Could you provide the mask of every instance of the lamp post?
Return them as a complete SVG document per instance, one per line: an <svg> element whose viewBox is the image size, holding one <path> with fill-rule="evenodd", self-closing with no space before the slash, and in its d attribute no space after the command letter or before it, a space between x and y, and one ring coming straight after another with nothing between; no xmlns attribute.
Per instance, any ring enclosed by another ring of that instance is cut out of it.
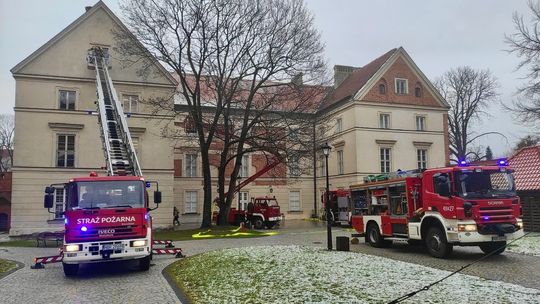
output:
<svg viewBox="0 0 540 304"><path fill-rule="evenodd" d="M326 200L325 207L326 212L327 230L327 238L328 250L332 250L332 237L331 226L332 224L330 218L330 206L329 202L330 198L329 189L329 182L328 159L331 148L328 144L329 143L325 143L325 144L321 146L321 148L325 157L326 188L326 192L325 196Z"/></svg>

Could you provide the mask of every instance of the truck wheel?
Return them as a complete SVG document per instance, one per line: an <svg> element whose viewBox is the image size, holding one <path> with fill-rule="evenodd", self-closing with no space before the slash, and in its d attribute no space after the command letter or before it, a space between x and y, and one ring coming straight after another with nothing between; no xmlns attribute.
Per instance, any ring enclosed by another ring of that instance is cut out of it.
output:
<svg viewBox="0 0 540 304"><path fill-rule="evenodd" d="M264 225L264 224L263 220L259 217L255 217L253 220L253 225L255 229L263 229Z"/></svg>
<svg viewBox="0 0 540 304"><path fill-rule="evenodd" d="M150 255L139 260L139 269L142 271L148 271L150 267L150 259L151 261Z"/></svg>
<svg viewBox="0 0 540 304"><path fill-rule="evenodd" d="M504 252L506 248L506 241L501 241L503 242L496 242L486 243L479 245L480 249L486 254L488 254L494 251L493 255L498 255Z"/></svg>
<svg viewBox="0 0 540 304"><path fill-rule="evenodd" d="M438 227L431 227L428 231L426 236L425 243L428 251L433 257L440 258L445 258L450 255L453 249L453 245L448 243L446 237L445 233Z"/></svg>
<svg viewBox="0 0 540 304"><path fill-rule="evenodd" d="M267 222L266 225L267 229L271 229L275 226L276 222Z"/></svg>
<svg viewBox="0 0 540 304"><path fill-rule="evenodd" d="M79 264L70 264L62 263L63 265L63 269L65 276L71 277L69 276L75 276L77 273L79 268Z"/></svg>
<svg viewBox="0 0 540 304"><path fill-rule="evenodd" d="M379 230L379 229L378 225L374 223L370 223L367 228L366 231L366 240L372 247L381 248L390 246L393 242L384 239Z"/></svg>

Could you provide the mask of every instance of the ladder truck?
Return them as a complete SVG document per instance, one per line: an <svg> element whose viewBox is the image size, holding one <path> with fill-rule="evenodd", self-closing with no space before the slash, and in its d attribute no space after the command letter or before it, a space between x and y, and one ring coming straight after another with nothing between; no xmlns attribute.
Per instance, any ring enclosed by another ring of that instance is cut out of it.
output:
<svg viewBox="0 0 540 304"><path fill-rule="evenodd" d="M124 113L108 71L108 54L98 47L90 49L87 58L88 68L96 71L98 121L106 164L107 176L101 176L91 171L90 176L73 178L64 184L53 184L45 189L44 207L50 211L53 206L54 194L57 188L65 189L66 197L64 243L62 250L63 271L67 277L77 274L80 264L105 262L121 260L138 260L139 268L144 271L149 269L152 252L152 218L149 212L157 208L162 199L157 182L145 181L137 158ZM147 190L153 183L156 187L154 194L155 208L149 208L149 198Z"/></svg>
<svg viewBox="0 0 540 304"><path fill-rule="evenodd" d="M349 186L354 207L351 226L361 235L365 235L366 242L374 247L383 247L390 246L394 240L404 240L410 243L423 243L431 255L437 258L444 258L450 255L454 246L479 246L484 253L500 254L504 251L507 241L515 239L524 235L520 200L516 193L515 184L512 175L513 169L506 167L506 160L498 160L498 166L470 166L463 162L459 166L429 169L419 173L412 173L385 180L371 181L361 184Z"/></svg>

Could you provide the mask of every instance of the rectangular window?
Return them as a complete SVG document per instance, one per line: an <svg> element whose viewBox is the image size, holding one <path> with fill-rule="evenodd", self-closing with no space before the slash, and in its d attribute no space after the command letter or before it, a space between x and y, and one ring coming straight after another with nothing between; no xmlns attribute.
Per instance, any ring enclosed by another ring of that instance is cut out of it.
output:
<svg viewBox="0 0 540 304"><path fill-rule="evenodd" d="M336 121L335 133L343 132L342 131L342 127L343 129L342 122L342 118L337 118Z"/></svg>
<svg viewBox="0 0 540 304"><path fill-rule="evenodd" d="M381 173L389 173L391 169L391 158L390 160L391 154L391 149L389 148L380 148L380 165Z"/></svg>
<svg viewBox="0 0 540 304"><path fill-rule="evenodd" d="M65 90L59 90L59 109L66 110L75 110L76 92L77 91Z"/></svg>
<svg viewBox="0 0 540 304"><path fill-rule="evenodd" d="M75 135L57 135L57 144L56 163L57 167L74 167L75 145Z"/></svg>
<svg viewBox="0 0 540 304"><path fill-rule="evenodd" d="M289 196L289 210L292 211L301 211L300 196L300 191L290 191Z"/></svg>
<svg viewBox="0 0 540 304"><path fill-rule="evenodd" d="M379 127L385 129L386 129L390 128L390 114L380 114L379 123Z"/></svg>
<svg viewBox="0 0 540 304"><path fill-rule="evenodd" d="M417 165L418 169L426 169L427 167L427 150L423 149L417 149Z"/></svg>
<svg viewBox="0 0 540 304"><path fill-rule="evenodd" d="M239 192L239 207L238 205L239 210L247 210L247 206L249 203L249 192Z"/></svg>
<svg viewBox="0 0 540 304"><path fill-rule="evenodd" d="M197 213L197 191L186 191L185 194L185 208L184 210L186 214L193 213Z"/></svg>
<svg viewBox="0 0 540 304"><path fill-rule="evenodd" d="M186 154L186 158L185 175L187 177L196 177L197 173L197 154Z"/></svg>
<svg viewBox="0 0 540 304"><path fill-rule="evenodd" d="M403 95L408 94L408 80L406 79L395 78L395 93Z"/></svg>
<svg viewBox="0 0 540 304"><path fill-rule="evenodd" d="M424 116L416 116L416 130L420 131L424 131L425 129L425 123L426 117Z"/></svg>
<svg viewBox="0 0 540 304"><path fill-rule="evenodd" d="M301 172L300 167L300 159L298 155L290 155L289 158L289 166L290 176L300 176Z"/></svg>
<svg viewBox="0 0 540 304"><path fill-rule="evenodd" d="M320 176L322 177L326 176L326 157L323 155L322 155L318 158L320 158Z"/></svg>
<svg viewBox="0 0 540 304"><path fill-rule="evenodd" d="M65 190L62 188L56 188L55 192L54 205L54 218L57 219L63 219L64 217L63 213L65 210L65 203L66 199L65 194L66 196Z"/></svg>
<svg viewBox="0 0 540 304"><path fill-rule="evenodd" d="M344 174L344 161L343 150L339 150L338 152L337 150L337 154L338 170L338 174Z"/></svg>
<svg viewBox="0 0 540 304"><path fill-rule="evenodd" d="M239 177L243 178L247 178L249 175L249 156L247 155L243 155L242 158L239 174Z"/></svg>
<svg viewBox="0 0 540 304"><path fill-rule="evenodd" d="M138 107L139 99L138 95L123 95L123 109L125 112L132 113L137 113L138 111Z"/></svg>

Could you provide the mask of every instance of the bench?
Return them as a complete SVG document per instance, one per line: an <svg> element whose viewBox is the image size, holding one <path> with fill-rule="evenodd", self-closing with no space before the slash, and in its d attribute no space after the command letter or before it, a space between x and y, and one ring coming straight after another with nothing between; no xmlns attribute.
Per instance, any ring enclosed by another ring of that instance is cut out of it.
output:
<svg viewBox="0 0 540 304"><path fill-rule="evenodd" d="M42 232L38 234L36 238L37 246L39 248L41 244L43 247L47 247L47 241L53 241L55 242L57 247L61 245L63 243L64 233L63 231L58 231L56 232Z"/></svg>

